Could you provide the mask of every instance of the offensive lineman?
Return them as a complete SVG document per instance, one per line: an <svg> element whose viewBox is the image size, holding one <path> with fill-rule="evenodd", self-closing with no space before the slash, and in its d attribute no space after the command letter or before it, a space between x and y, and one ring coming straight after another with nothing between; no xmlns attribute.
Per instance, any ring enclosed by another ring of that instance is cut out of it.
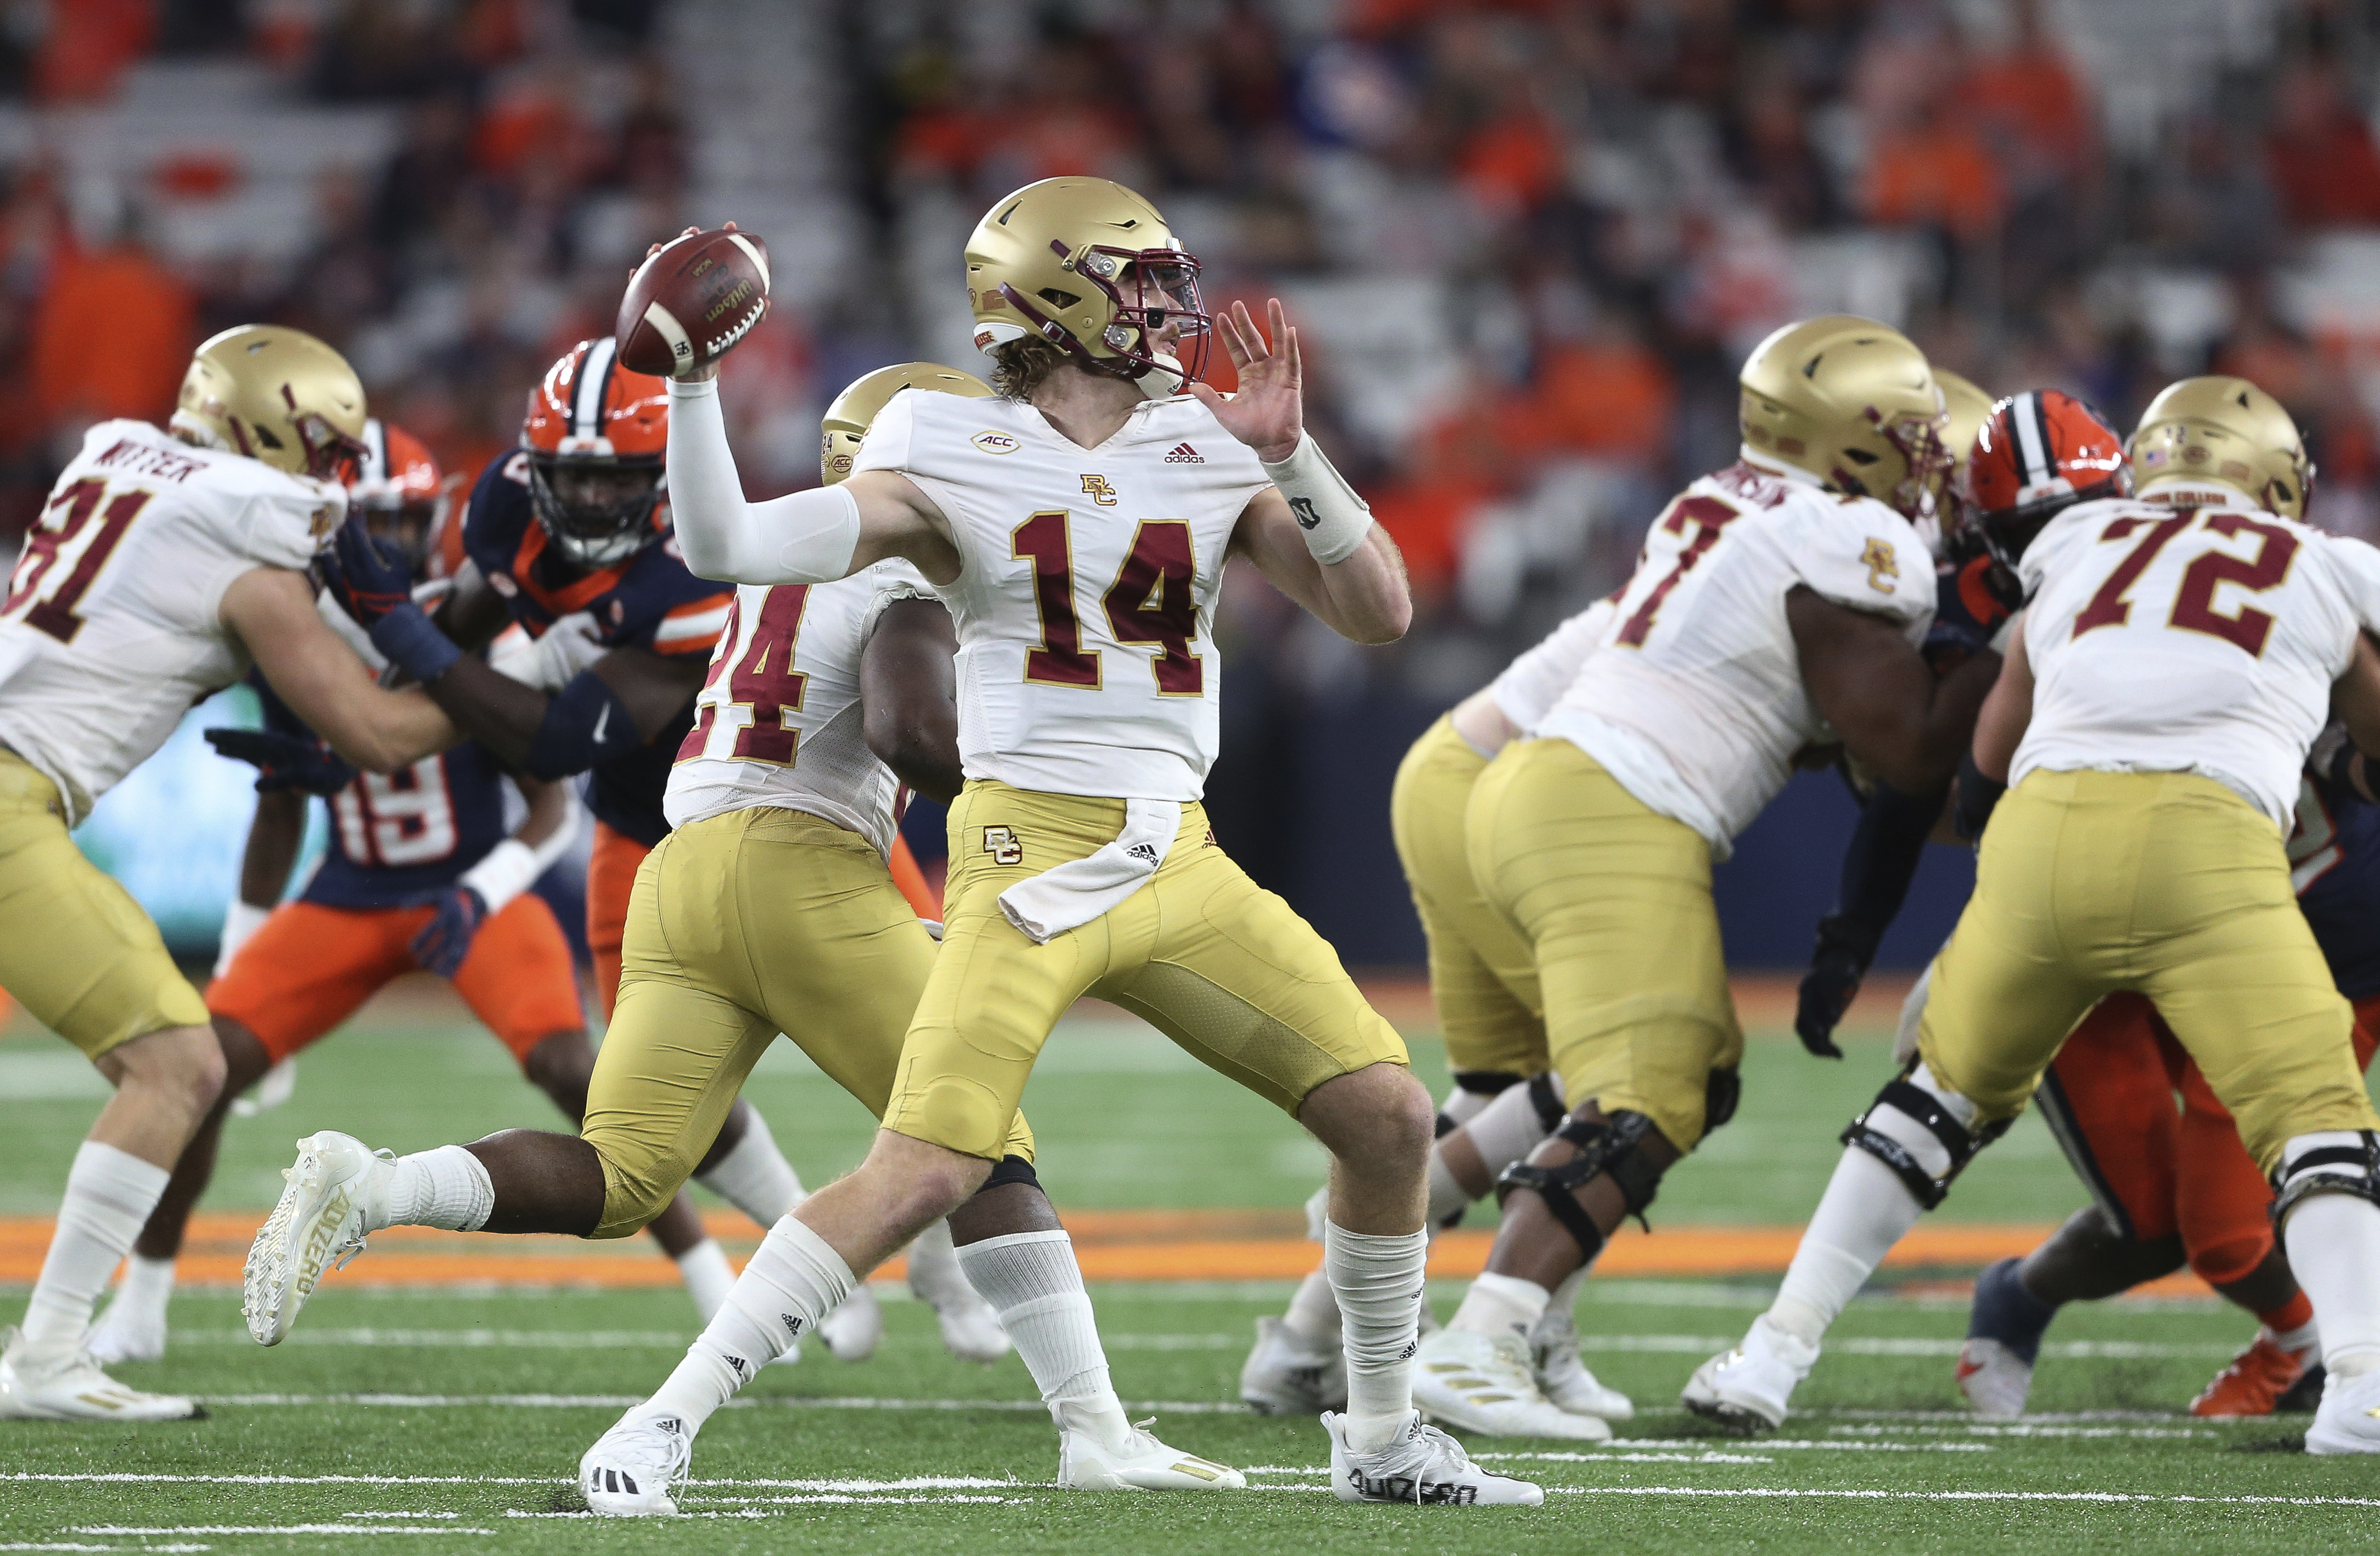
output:
<svg viewBox="0 0 2380 1556"><path fill-rule="evenodd" d="M306 569L346 510L342 478L361 454L365 395L349 365L326 344L293 329L249 324L215 334L196 350L168 430L121 419L94 425L60 478L0 602L0 985L93 1062L116 1088L72 1164L54 1237L21 1326L0 1353L0 1416L156 1421L200 1414L189 1399L135 1392L111 1380L83 1349L91 1308L165 1188L173 1164L220 1094L225 1066L203 1002L176 968L154 926L123 889L83 858L67 833L98 798L162 744L191 705L256 668L346 760L365 771L388 772L454 742L454 727L420 693L384 691L319 615Z"/></svg>
<svg viewBox="0 0 2380 1556"><path fill-rule="evenodd" d="M1917 650L1934 610L1933 557L1911 519L1931 510L1947 470L1944 399L1924 358L1903 336L1875 322L1836 315L1782 327L1752 353L1742 372L1742 462L1692 484L1657 522L1600 644L1528 738L1507 746L1476 782L1466 812L1467 855L1480 892L1531 949L1543 993L1547 1037L1572 1117L1500 1183L1507 1195L1491 1258L1448 1326L1422 1342L1415 1395L1431 1415L1475 1430L1520 1435L1582 1436L1579 1421L1547 1399L1533 1375L1526 1339L1556 1292L1593 1260L1621 1219L1648 1206L1663 1173L1734 1109L1740 1044L1709 888L1711 864L1784 783L1794 754L1833 731L1850 757L1908 793L1939 785L1952 772L1997 658L1985 654L1937 682Z"/></svg>
<svg viewBox="0 0 2380 1556"><path fill-rule="evenodd" d="M672 832L641 866L626 927L619 1010L601 1053L581 1137L517 1130L380 1165L350 1137L326 1133L306 1141L292 1188L249 1257L258 1337L270 1343L286 1331L328 1258L311 1234L325 1227L341 1249L385 1223L625 1236L648 1221L686 1179L757 1059L782 1029L878 1116L892 1085L901 1039L934 955L932 941L884 867L894 830L895 774L937 797L956 794L949 615L905 563L890 562L832 585L739 589L667 786ZM991 1297L1061 1428L1061 1484L1082 1489L1232 1489L1245 1484L1239 1473L1169 1448L1123 1417L1068 1240L1032 1174L1030 1134L1017 1118L997 1176L956 1216L971 1242L957 1258ZM633 1409L580 1464L580 1487L598 1513L670 1514L693 1434L680 1419ZM981 383L947 369L918 363L868 375L830 407L822 471L831 483L849 468L844 439L903 390L986 395ZM773 1346L736 1352L737 1382L817 1324L771 1307L741 1319L771 1331ZM359 1180L364 1208L347 1202Z"/></svg>
<svg viewBox="0 0 2380 1556"><path fill-rule="evenodd" d="M1774 1303L1738 1346L1698 1368L1683 1396L1689 1407L1745 1430L1780 1424L1828 1326L1887 1252L2021 1109L2078 1019L2106 994L2145 994L2236 1121L2240 1139L2278 1188L2273 1211L2291 1268L2319 1316L2326 1386L2305 1446L2314 1453L2380 1453L2380 1127L2356 1063L2350 1014L2296 900L2282 844L2308 750L2335 698L2360 745L2380 744L2380 661L2362 638L2380 623L2380 553L2301 523L2313 470L2287 412L2244 379L2199 377L2171 385L2149 406L2127 449L2138 496L2075 504L2048 522L2018 564L2030 601L1975 735L1972 784L2012 781L1984 834L1975 892L1933 968L1913 1064L1846 1133L1847 1146Z"/></svg>
<svg viewBox="0 0 2380 1556"><path fill-rule="evenodd" d="M953 808L945 940L904 1045L899 1081L868 1159L774 1228L730 1299L803 1318L823 1311L918 1228L963 1202L993 1173L1038 1048L1077 996L1094 991L1141 1015L1190 1052L1293 1113L1335 1156L1325 1260L1342 1311L1350 1408L1326 1416L1334 1493L1349 1501L1541 1502L1537 1487L1485 1473L1411 1407L1410 1364L1420 1307L1430 1106L1392 1029L1367 1007L1326 942L1214 845L1197 802L1218 735L1218 669L1208 624L1225 560L1236 553L1327 625L1359 642L1393 640L1411 608L1396 549L1303 431L1298 345L1275 302L1269 346L1243 306L1220 325L1241 377L1233 400L1196 381L1216 326L1198 301L1196 263L1148 201L1109 180L1065 176L1015 190L979 222L965 253L978 346L995 358L996 400L906 395L886 407L844 484L747 505L727 446L711 369L673 382L672 458L682 533L698 570L747 583L825 581L897 555L930 579L957 623L959 742L966 784ZM641 1416L695 1427L731 1394L738 1363L782 1342L768 1329L722 1315Z"/></svg>

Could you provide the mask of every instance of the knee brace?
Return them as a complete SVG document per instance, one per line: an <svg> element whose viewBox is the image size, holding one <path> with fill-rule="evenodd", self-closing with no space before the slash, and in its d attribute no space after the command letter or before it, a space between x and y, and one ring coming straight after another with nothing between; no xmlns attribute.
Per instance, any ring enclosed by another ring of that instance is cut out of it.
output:
<svg viewBox="0 0 2380 1556"><path fill-rule="evenodd" d="M1619 1190L1627 1212L1644 1223L1644 1210L1653 1202L1663 1170L1651 1162L1640 1147L1654 1127L1649 1116L1621 1109L1605 1123L1571 1117L1554 1135L1578 1148L1581 1155L1559 1166L1537 1166L1523 1161L1507 1168L1497 1182L1500 1203L1517 1188L1537 1192L1557 1222L1575 1239L1585 1260L1594 1260L1607 1238L1575 1197L1576 1191L1597 1176L1609 1176Z"/></svg>
<svg viewBox="0 0 2380 1556"><path fill-rule="evenodd" d="M2310 1137L2323 1142L2285 1159L2281 1171L2275 1175L2276 1197L2270 1211L2274 1226L2280 1229L2290 1211L2303 1200L2320 1194L2350 1194L2380 1205L2380 1137L2370 1131L2338 1131Z"/></svg>
<svg viewBox="0 0 2380 1556"><path fill-rule="evenodd" d="M1841 1143L1867 1151L1894 1171L1924 1209L1930 1210L1943 1202L1950 1184L1981 1149L2004 1133L2011 1121L2002 1120L1971 1130L1955 1116L1947 1093L1938 1093L1912 1078L1923 1067L1916 1064L1885 1086L1868 1111L1852 1122L1840 1137ZM1937 1178L1906 1142L1876 1126L1876 1111L1887 1108L1929 1133L1948 1153L1948 1170Z"/></svg>
<svg viewBox="0 0 2380 1556"><path fill-rule="evenodd" d="M1013 1184L1021 1184L1038 1190L1041 1188L1032 1162L1016 1155L1008 1155L1002 1159L976 1192L979 1195L992 1189Z"/></svg>

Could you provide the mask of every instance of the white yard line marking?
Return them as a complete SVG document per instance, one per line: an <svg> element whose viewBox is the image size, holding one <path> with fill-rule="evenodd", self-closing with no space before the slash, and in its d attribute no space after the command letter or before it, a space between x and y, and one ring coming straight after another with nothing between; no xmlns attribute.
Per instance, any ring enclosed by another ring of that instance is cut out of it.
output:
<svg viewBox="0 0 2380 1556"><path fill-rule="evenodd" d="M1776 1440L1762 1438L1744 1441L1743 1449L1764 1452L1829 1451L1917 1453L1990 1453L1991 1444L1955 1441L1914 1443L1850 1441L1803 1440ZM1479 1453L1472 1454L1475 1459L1549 1462L1570 1462L1580 1454L1567 1451ZM1660 1450L1682 1452L1692 1450L1694 1440L1668 1439L1635 1440L1615 1439L1608 1445L1614 1450Z"/></svg>
<svg viewBox="0 0 2380 1556"><path fill-rule="evenodd" d="M2380 1498L2258 1495L2195 1496L2187 1494L2105 1491L1810 1489L1786 1488L1603 1487L1549 1486L1548 1493L1591 1496L1667 1496L1708 1498L1864 1500L1867 1501L2016 1501L2155 1504L2262 1505L2380 1508Z"/></svg>
<svg viewBox="0 0 2380 1556"><path fill-rule="evenodd" d="M360 1393L288 1394L281 1393L207 1394L203 1402L210 1406L316 1406L333 1404L398 1408L452 1408L464 1407L619 1409L644 1403L646 1396L621 1394L404 1394ZM1031 1400L905 1399L863 1397L746 1396L729 1401L723 1408L917 1411L994 1411L1044 1414L1047 1406ZM1128 1410L1171 1415L1243 1415L1247 1409L1240 1402L1209 1401L1127 1401Z"/></svg>
<svg viewBox="0 0 2380 1556"><path fill-rule="evenodd" d="M297 1534L361 1536L431 1535L493 1536L495 1530L477 1527L423 1527L328 1523L273 1526L75 1526L69 1533L105 1536L198 1535L293 1535Z"/></svg>

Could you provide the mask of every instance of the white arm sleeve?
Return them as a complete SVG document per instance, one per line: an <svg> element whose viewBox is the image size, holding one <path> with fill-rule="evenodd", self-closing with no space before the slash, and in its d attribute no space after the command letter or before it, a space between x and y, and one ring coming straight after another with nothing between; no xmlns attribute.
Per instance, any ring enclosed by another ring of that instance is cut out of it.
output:
<svg viewBox="0 0 2380 1556"><path fill-rule="evenodd" d="M829 582L847 576L861 535L857 502L846 489L836 485L747 504L726 437L715 381L671 381L667 385L671 407L667 454L671 504L679 543L691 572L707 579L742 584L768 585Z"/></svg>

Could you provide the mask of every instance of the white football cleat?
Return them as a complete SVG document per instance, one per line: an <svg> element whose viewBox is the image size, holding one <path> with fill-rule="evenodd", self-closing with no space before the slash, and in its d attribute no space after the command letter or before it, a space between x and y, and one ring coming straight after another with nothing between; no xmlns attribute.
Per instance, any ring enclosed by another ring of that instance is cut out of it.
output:
<svg viewBox="0 0 2380 1556"><path fill-rule="evenodd" d="M1098 1442L1087 1433L1062 1429L1059 1485L1062 1489L1099 1490L1149 1489L1242 1489L1247 1485L1244 1475L1236 1469L1173 1449L1160 1441L1148 1429L1156 1421L1154 1417L1135 1423L1128 1443L1114 1448Z"/></svg>
<svg viewBox="0 0 2380 1556"><path fill-rule="evenodd" d="M1469 1331L1442 1330L1419 1342L1412 1374L1412 1400L1427 1416L1465 1431L1490 1436L1538 1437L1597 1441L1610 1440L1611 1428L1600 1417L1566 1412L1539 1390L1525 1341L1518 1334L1489 1335Z"/></svg>
<svg viewBox="0 0 2380 1556"><path fill-rule="evenodd" d="M1788 1414L1791 1393L1815 1364L1820 1348L1775 1328L1765 1314L1756 1319L1739 1347L1712 1357L1696 1369L1680 1396L1686 1408L1743 1436L1781 1425Z"/></svg>
<svg viewBox="0 0 2380 1556"><path fill-rule="evenodd" d="M644 1517L676 1515L678 1510L671 1493L689 1474L692 1439L680 1416L648 1404L633 1407L585 1453L578 1466L578 1481L590 1511L599 1516Z"/></svg>
<svg viewBox="0 0 2380 1556"><path fill-rule="evenodd" d="M2305 1437L2305 1451L2311 1454L2380 1453L2380 1370L2342 1378L2335 1371L2328 1375L2319 1406Z"/></svg>
<svg viewBox="0 0 2380 1556"><path fill-rule="evenodd" d="M982 1364L996 1362L1010 1353L1014 1344L1001 1324L996 1311L969 1287L961 1295L946 1293L932 1302L944 1348L955 1359Z"/></svg>
<svg viewBox="0 0 2380 1556"><path fill-rule="evenodd" d="M272 1346L285 1338L324 1272L346 1264L363 1250L363 1189L378 1157L358 1139L326 1130L298 1141L298 1162L282 1173L286 1185L273 1213L256 1235L245 1262L243 1312L250 1335L261 1344Z"/></svg>
<svg viewBox="0 0 2380 1556"><path fill-rule="evenodd" d="M814 1332L833 1357L845 1362L863 1362L873 1355L886 1330L880 1304L863 1282L817 1324ZM778 1360L779 1365L798 1359L798 1343Z"/></svg>
<svg viewBox="0 0 2380 1556"><path fill-rule="evenodd" d="M206 1412L189 1398L144 1392L121 1384L103 1372L86 1352L79 1350L54 1363L31 1362L20 1333L11 1329L0 1355L0 1419L93 1420L150 1422L204 1418Z"/></svg>
<svg viewBox="0 0 2380 1556"><path fill-rule="evenodd" d="M1532 1332L1529 1343L1535 1377L1543 1394L1558 1407L1571 1414L1595 1417L1609 1423L1631 1421L1634 1414L1633 1401L1626 1395L1601 1383L1585 1365L1579 1352L1574 1320L1565 1315L1548 1319Z"/></svg>
<svg viewBox="0 0 2380 1556"><path fill-rule="evenodd" d="M1358 1454L1346 1444L1344 1415L1326 1412L1319 1417L1331 1443L1330 1476L1332 1490L1340 1500L1438 1505L1542 1505L1545 1494L1537 1485L1478 1470L1459 1443L1440 1430L1424 1424L1416 1411L1399 1440L1377 1453Z"/></svg>
<svg viewBox="0 0 2380 1556"><path fill-rule="evenodd" d="M1985 1336L1973 1336L1963 1342L1956 1368L1956 1384L1980 1417L1998 1419L2014 1418L2024 1414L2034 1368L2002 1342Z"/></svg>
<svg viewBox="0 0 2380 1556"><path fill-rule="evenodd" d="M1257 1342L1243 1367L1239 1384L1242 1402L1259 1415L1302 1416L1345 1408L1347 1393L1343 1349L1334 1345L1325 1352L1313 1347L1279 1319L1267 1317L1256 1319Z"/></svg>
<svg viewBox="0 0 2380 1556"><path fill-rule="evenodd" d="M129 1298L129 1293L120 1288L85 1339L83 1350L102 1367L130 1361L140 1362L162 1359L167 1348L168 1328L166 1311L162 1304L152 1307Z"/></svg>

